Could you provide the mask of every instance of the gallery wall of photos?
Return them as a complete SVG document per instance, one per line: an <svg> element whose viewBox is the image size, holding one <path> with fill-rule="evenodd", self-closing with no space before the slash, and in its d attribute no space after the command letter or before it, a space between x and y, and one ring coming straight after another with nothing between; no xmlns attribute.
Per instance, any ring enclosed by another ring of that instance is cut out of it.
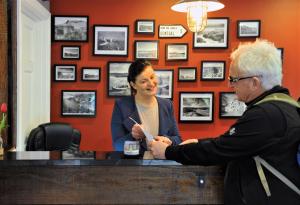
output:
<svg viewBox="0 0 300 205"><path fill-rule="evenodd" d="M215 137L223 133L244 111L246 106L235 99L235 95L228 86L228 74L231 51L237 47L240 42L253 41L258 37L268 39L276 44L278 51L282 56L285 77L284 82L295 95L300 94L296 85L291 83L297 75L294 71L286 71L293 62L288 59L294 55L289 52L290 45L286 36L291 35L285 22L297 22L290 15L280 14L285 21L277 16L275 25L271 17L274 13L278 13L277 8L291 6L281 1L274 3L274 7L268 6L273 3L256 0L249 2L243 2L236 0L224 0L225 8L216 12L209 13L208 25L203 33L193 33L187 30L185 14L174 12L169 8L177 1L169 0L143 0L139 1L125 0L120 1L100 0L73 0L71 5L68 0L54 0L50 3L52 16L52 50L51 121L60 122L67 122L82 132L81 150L112 150L110 126L110 121L115 98L130 95L130 91L126 79L129 65L136 59L143 58L148 59L152 64L159 79L158 91L157 96L173 100L175 114L182 139L196 138Z"/></svg>

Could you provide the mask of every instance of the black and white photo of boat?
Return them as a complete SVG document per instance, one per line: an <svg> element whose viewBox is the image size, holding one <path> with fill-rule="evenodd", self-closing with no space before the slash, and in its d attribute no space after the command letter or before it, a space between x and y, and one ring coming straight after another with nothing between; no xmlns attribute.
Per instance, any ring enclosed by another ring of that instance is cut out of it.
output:
<svg viewBox="0 0 300 205"><path fill-rule="evenodd" d="M108 67L109 65L109 81L108 92L109 96L130 96L131 94L130 86L129 85L127 79L128 73L128 69L131 63L127 62L121 63L113 62L109 62Z"/></svg>
<svg viewBox="0 0 300 205"><path fill-rule="evenodd" d="M61 16L54 16L54 31L55 29L54 36L54 40L57 41L87 41L88 39L87 33L88 29L88 17L82 16L83 17Z"/></svg>
<svg viewBox="0 0 300 205"><path fill-rule="evenodd" d="M158 41L135 41L135 49L136 47L135 54L135 58L138 59L158 59Z"/></svg>
<svg viewBox="0 0 300 205"><path fill-rule="evenodd" d="M82 80L85 81L100 81L100 68L99 68L86 67L82 68Z"/></svg>
<svg viewBox="0 0 300 205"><path fill-rule="evenodd" d="M188 44L167 44L166 46L166 50L167 60L187 60L188 56Z"/></svg>
<svg viewBox="0 0 300 205"><path fill-rule="evenodd" d="M54 65L55 75L55 81L76 81L76 65Z"/></svg>
<svg viewBox="0 0 300 205"><path fill-rule="evenodd" d="M62 59L80 59L80 46L62 46Z"/></svg>
<svg viewBox="0 0 300 205"><path fill-rule="evenodd" d="M239 20L238 22L237 20L238 28L238 37L259 37L260 35L260 20Z"/></svg>

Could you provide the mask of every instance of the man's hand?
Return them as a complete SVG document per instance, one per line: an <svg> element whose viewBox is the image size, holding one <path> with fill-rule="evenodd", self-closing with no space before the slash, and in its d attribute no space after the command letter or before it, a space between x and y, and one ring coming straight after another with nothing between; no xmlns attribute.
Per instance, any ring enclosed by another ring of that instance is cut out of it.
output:
<svg viewBox="0 0 300 205"><path fill-rule="evenodd" d="M185 141L184 141L178 145L183 145L193 143L198 143L198 139L189 139Z"/></svg>
<svg viewBox="0 0 300 205"><path fill-rule="evenodd" d="M131 133L133 138L137 140L143 140L141 139L145 138L144 134L140 126L142 125L134 124L134 126L132 128Z"/></svg>
<svg viewBox="0 0 300 205"><path fill-rule="evenodd" d="M166 159L165 155L165 151L166 149L169 145L161 141L152 140L149 144L149 147L153 156L155 157L153 158L160 159Z"/></svg>
<svg viewBox="0 0 300 205"><path fill-rule="evenodd" d="M156 141L160 141L166 143L167 145L171 145L172 143L172 142L169 138L162 136L157 136L154 138Z"/></svg>

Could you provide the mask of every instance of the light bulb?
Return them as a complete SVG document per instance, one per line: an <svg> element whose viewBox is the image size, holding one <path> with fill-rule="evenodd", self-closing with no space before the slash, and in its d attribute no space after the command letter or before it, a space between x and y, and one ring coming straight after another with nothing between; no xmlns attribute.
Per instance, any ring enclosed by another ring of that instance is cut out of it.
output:
<svg viewBox="0 0 300 205"><path fill-rule="evenodd" d="M192 32L200 32L204 30L207 24L207 6L205 3L201 2L199 5L199 3L196 5L192 5L187 8L187 24L189 28Z"/></svg>

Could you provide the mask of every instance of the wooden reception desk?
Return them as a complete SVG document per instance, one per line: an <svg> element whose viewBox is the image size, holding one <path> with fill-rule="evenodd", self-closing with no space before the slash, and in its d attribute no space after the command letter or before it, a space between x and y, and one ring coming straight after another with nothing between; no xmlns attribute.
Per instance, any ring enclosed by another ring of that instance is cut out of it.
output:
<svg viewBox="0 0 300 205"><path fill-rule="evenodd" d="M95 159L66 159L62 160L60 152L18 152L14 153L6 153L0 160L0 198L1 204L5 203L14 204L223 204L223 171L218 167L184 166L173 161L165 160L156 160L124 159L121 153L114 152L110 153L97 152Z"/></svg>

